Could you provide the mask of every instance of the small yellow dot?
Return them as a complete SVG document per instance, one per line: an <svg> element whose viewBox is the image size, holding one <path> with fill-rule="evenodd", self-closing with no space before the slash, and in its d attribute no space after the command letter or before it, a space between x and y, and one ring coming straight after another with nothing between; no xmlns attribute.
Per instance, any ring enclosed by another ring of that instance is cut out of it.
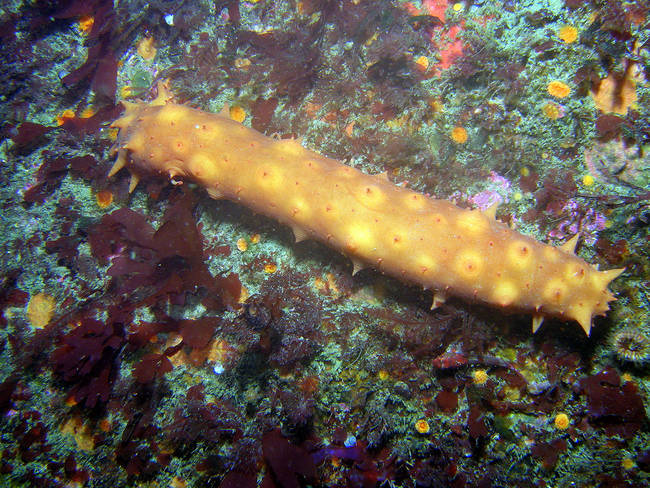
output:
<svg viewBox="0 0 650 488"><path fill-rule="evenodd" d="M389 373L385 370L380 370L378 374L379 379L383 381L387 380L389 377Z"/></svg>
<svg viewBox="0 0 650 488"><path fill-rule="evenodd" d="M246 251L248 248L248 244L244 238L239 238L237 241L237 248L242 252Z"/></svg>
<svg viewBox="0 0 650 488"><path fill-rule="evenodd" d="M625 374L621 375L621 379L625 382L629 382L633 381L633 378L631 374L629 373L623 373Z"/></svg>
<svg viewBox="0 0 650 488"><path fill-rule="evenodd" d="M473 379L473 382L478 385L482 385L486 383L488 378L488 373L484 370L481 369L473 371L472 375Z"/></svg>
<svg viewBox="0 0 650 488"><path fill-rule="evenodd" d="M415 428L418 433L423 434L428 434L430 431L430 427L428 422L424 419L421 419L415 422Z"/></svg>
<svg viewBox="0 0 650 488"><path fill-rule="evenodd" d="M520 192L515 192L513 195L513 199L516 201L521 201L523 198L523 194Z"/></svg>
<svg viewBox="0 0 650 488"><path fill-rule="evenodd" d="M250 237L251 243L255 244L259 243L260 239L260 234L256 233L257 234L254 234Z"/></svg>
<svg viewBox="0 0 650 488"><path fill-rule="evenodd" d="M595 181L592 175L586 174L588 175L583 176L582 181L583 185L586 186L591 186L593 185Z"/></svg>
<svg viewBox="0 0 650 488"><path fill-rule="evenodd" d="M452 8L456 12L462 11L463 7L462 3L458 2L459 3L455 3Z"/></svg>
<svg viewBox="0 0 650 488"><path fill-rule="evenodd" d="M530 169L527 167L522 167L520 171L521 176L522 176L526 177L530 175Z"/></svg>
<svg viewBox="0 0 650 488"><path fill-rule="evenodd" d="M557 414L554 420L554 424L557 429L563 430L567 429L570 425L570 421L568 417L565 413L560 413L558 414Z"/></svg>

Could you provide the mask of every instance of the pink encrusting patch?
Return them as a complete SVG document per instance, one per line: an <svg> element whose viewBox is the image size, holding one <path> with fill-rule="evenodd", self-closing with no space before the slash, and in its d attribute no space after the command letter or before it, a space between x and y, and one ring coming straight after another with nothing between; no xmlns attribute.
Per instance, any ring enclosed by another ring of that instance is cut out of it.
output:
<svg viewBox="0 0 650 488"><path fill-rule="evenodd" d="M438 62L431 65L431 76L440 76L442 72L452 66L455 61L463 55L464 49L464 44L458 35L464 27L464 20L458 23L450 26L445 24L446 20L446 11L450 4L447 0L424 0L422 12L409 2L405 6L408 13L412 15L430 15L438 19L442 22L443 26L435 28L431 33L430 39L432 44L437 50Z"/></svg>
<svg viewBox="0 0 650 488"><path fill-rule="evenodd" d="M442 45L438 45L439 50L438 54L440 58L439 62L433 65L434 73L436 76L440 76L441 72L451 67L455 61L463 55L464 49L464 44L457 36L464 26L463 22L450 27L445 34L446 39Z"/></svg>

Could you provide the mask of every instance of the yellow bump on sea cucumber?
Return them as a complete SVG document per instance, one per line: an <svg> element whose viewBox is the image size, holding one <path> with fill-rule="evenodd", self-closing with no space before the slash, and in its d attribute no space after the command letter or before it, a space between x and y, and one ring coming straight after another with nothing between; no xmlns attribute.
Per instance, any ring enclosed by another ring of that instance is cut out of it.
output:
<svg viewBox="0 0 650 488"><path fill-rule="evenodd" d="M187 179L204 187L212 198L228 198L290 226L298 240L315 238L348 255L353 261L355 270L371 267L434 292L432 308L438 306L450 295L502 308L508 311L529 312L533 317L533 331L537 330L547 316L577 321L586 333L590 333L593 316L605 314L614 297L606 286L624 270L600 271L574 254L577 235L558 248L536 241L517 232L495 219L496 206L485 211L466 210L391 183L385 175L370 175L304 148L299 141L268 137L229 118L227 107L218 115L175 103L167 85L159 84L157 97L151 102L124 103L126 112L111 125L120 130L111 155L118 155L109 177L126 167L132 176L130 190L148 173L160 174L178 184Z"/></svg>
<svg viewBox="0 0 650 488"><path fill-rule="evenodd" d="M495 303L505 307L511 305L515 301L519 294L516 284L510 281L498 281L495 285L492 297Z"/></svg>

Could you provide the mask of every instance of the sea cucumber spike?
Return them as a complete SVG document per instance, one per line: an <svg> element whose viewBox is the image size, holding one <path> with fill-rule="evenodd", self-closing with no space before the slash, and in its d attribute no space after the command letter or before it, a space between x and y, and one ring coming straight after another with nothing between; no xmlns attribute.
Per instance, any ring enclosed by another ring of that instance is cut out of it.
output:
<svg viewBox="0 0 650 488"><path fill-rule="evenodd" d="M352 273L353 277L355 275L359 272L367 267L365 264L360 261L356 259L352 258L351 260L353 265L353 269Z"/></svg>
<svg viewBox="0 0 650 488"><path fill-rule="evenodd" d="M214 188L208 188L207 191L208 195L212 198L216 200L222 199L226 196L220 191Z"/></svg>
<svg viewBox="0 0 650 488"><path fill-rule="evenodd" d="M535 333L539 329L543 322L544 318L542 315L533 315L532 320L532 332Z"/></svg>
<svg viewBox="0 0 650 488"><path fill-rule="evenodd" d="M483 213L491 220L496 220L496 213L499 206L499 202L495 202L486 209Z"/></svg>
<svg viewBox="0 0 650 488"><path fill-rule="evenodd" d="M563 244L559 246L559 249L570 254L575 254L575 250L579 239L580 234L578 233L577 233Z"/></svg>
<svg viewBox="0 0 650 488"><path fill-rule="evenodd" d="M445 303L446 299L446 295L440 292L434 292L432 299L432 303L430 309L431 310L433 310L437 308L441 305Z"/></svg>
<svg viewBox="0 0 650 488"><path fill-rule="evenodd" d="M130 179L128 192L129 194L133 192L137 186L139 182L140 178L134 173L131 174L131 179Z"/></svg>
<svg viewBox="0 0 650 488"><path fill-rule="evenodd" d="M126 151L121 148L118 152L118 157L115 162L112 166L107 176L110 178L118 172L124 167L125 167L127 163L126 156Z"/></svg>
<svg viewBox="0 0 650 488"><path fill-rule="evenodd" d="M149 103L150 106L160 106L165 105L174 101L175 97L174 96L169 88L169 80L162 80L158 81L157 88L157 97Z"/></svg>
<svg viewBox="0 0 650 488"><path fill-rule="evenodd" d="M574 254L575 236L559 249L514 231L494 219L495 206L485 211L469 211L391 183L382 176L370 175L304 148L296 141L268 137L231 119L227 107L219 114L208 113L173 102L168 87L160 86L155 102L128 105L124 116L113 124L119 127L117 160L110 172L111 176L127 164L132 176L129 190L133 192L141 174L178 175L207 189L212 198L228 198L291 226L297 241L304 239L309 228L309 237L320 240L351 257L355 273L372 263L382 273L435 290L431 308L439 306L450 295L512 311L577 320L588 335L592 317L606 312L613 297L606 286L624 270L618 269L601 272ZM534 318L533 329L539 328L542 320Z"/></svg>
<svg viewBox="0 0 650 488"><path fill-rule="evenodd" d="M584 309L586 310L571 316L571 317L579 323L582 328L587 336L589 337L592 326L592 314L591 310Z"/></svg>
<svg viewBox="0 0 650 488"><path fill-rule="evenodd" d="M129 126L133 121L134 117L133 115L129 114L129 110L127 107L127 111L124 116L121 117L113 121L109 126L109 127L122 129Z"/></svg>
<svg viewBox="0 0 650 488"><path fill-rule="evenodd" d="M228 103L225 103L221 110L220 110L218 114L224 117L230 118L230 107Z"/></svg>
<svg viewBox="0 0 650 488"><path fill-rule="evenodd" d="M294 235L295 242L298 243L302 241L307 240L309 237L308 233L303 229L297 226L292 226L292 230Z"/></svg>
<svg viewBox="0 0 650 488"><path fill-rule="evenodd" d="M616 278L624 272L626 268L616 268L618 269L613 269L602 271L599 272L601 277L602 275L606 281L605 286L607 285ZM611 300L616 300L612 296Z"/></svg>

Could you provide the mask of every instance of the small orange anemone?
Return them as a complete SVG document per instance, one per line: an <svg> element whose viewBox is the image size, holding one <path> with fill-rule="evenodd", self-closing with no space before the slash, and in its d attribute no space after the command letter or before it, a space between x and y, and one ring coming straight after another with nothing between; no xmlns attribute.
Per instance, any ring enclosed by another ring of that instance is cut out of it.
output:
<svg viewBox="0 0 650 488"><path fill-rule="evenodd" d="M77 26L78 30L83 34L87 34L91 31L94 24L94 17L88 15L80 16Z"/></svg>
<svg viewBox="0 0 650 488"><path fill-rule="evenodd" d="M97 205L101 208L106 208L112 204L114 196L110 190L100 190L95 196Z"/></svg>
<svg viewBox="0 0 650 488"><path fill-rule="evenodd" d="M71 119L75 117L75 115L74 111L70 109L66 109L58 115L57 115L55 119L57 126L60 126L64 124L67 119Z"/></svg>
<svg viewBox="0 0 650 488"><path fill-rule="evenodd" d="M465 128L459 126L454 128L451 132L451 137L453 141L459 144L461 144L465 143L468 139L468 134Z"/></svg>
<svg viewBox="0 0 650 488"><path fill-rule="evenodd" d="M558 413L555 418L554 420L554 424L556 428L560 430L564 430L568 428L570 425L570 421L568 416L564 413Z"/></svg>
<svg viewBox="0 0 650 488"><path fill-rule="evenodd" d="M560 39L566 43L571 43L575 42L578 38L578 30L574 26L570 25L565 25L560 28L557 35Z"/></svg>
<svg viewBox="0 0 650 488"><path fill-rule="evenodd" d="M570 94L571 90L569 86L565 83L560 81L555 80L550 82L547 86L547 90L549 94L555 97L560 98L565 98Z"/></svg>
<svg viewBox="0 0 650 488"><path fill-rule="evenodd" d="M241 123L245 120L247 114L243 108L239 106L232 106L229 110L229 114L231 119Z"/></svg>

